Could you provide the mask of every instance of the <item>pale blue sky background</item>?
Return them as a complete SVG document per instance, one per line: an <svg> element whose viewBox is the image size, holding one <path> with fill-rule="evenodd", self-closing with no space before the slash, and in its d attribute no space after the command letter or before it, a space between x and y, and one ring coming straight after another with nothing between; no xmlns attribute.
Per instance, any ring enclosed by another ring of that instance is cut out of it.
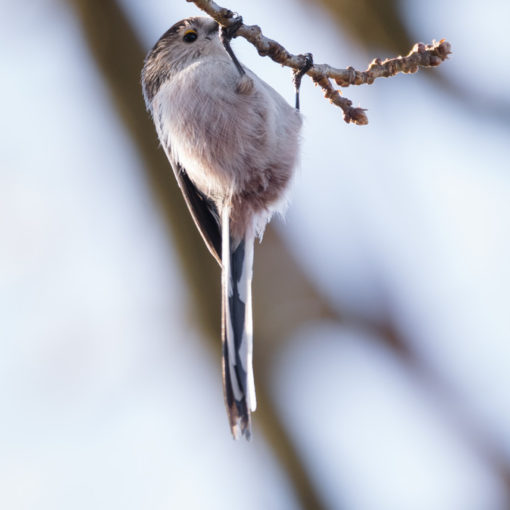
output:
<svg viewBox="0 0 510 510"><path fill-rule="evenodd" d="M216 508L273 509L297 508L285 479L256 427L253 444L234 443L229 435L221 391L219 359L202 345L172 246L142 175L141 164L114 112L70 10L59 0L0 1L0 57L2 62L0 144L0 507L9 509ZM320 287L339 307L356 315L376 317L390 311L413 348L451 392L438 395L384 349L371 332L328 324L309 324L275 358L271 381L285 420L330 507L360 510L503 510L504 486L472 446L465 431L478 434L510 464L510 169L509 126L486 116L476 116L420 74L378 81L371 87L347 88L345 95L369 110L368 127L346 126L339 112L305 79L301 105L305 119L301 164L283 234ZM406 1L406 15L419 40L447 37L453 44L454 56L436 71L473 90L479 99L500 97L508 101L508 2ZM313 51L317 62L364 67L374 57L359 50L322 13L294 0L249 2L232 0L228 5L295 52ZM199 10L184 1L125 2L148 48L172 23ZM289 100L293 99L289 71L258 57L246 43L237 39L233 45L243 60Z"/></svg>

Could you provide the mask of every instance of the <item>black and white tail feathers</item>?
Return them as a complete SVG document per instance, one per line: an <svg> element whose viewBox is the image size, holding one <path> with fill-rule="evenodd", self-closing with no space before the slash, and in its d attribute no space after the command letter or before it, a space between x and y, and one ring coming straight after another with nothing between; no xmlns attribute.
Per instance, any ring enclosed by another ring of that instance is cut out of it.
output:
<svg viewBox="0 0 510 510"><path fill-rule="evenodd" d="M222 235L222 342L224 395L231 429L234 438L238 439L242 436L249 440L251 436L251 412L256 410L256 402L252 362L253 339L251 285L253 262L253 255L255 232L252 226L241 241L231 239L229 224L230 208L224 207L221 214Z"/></svg>

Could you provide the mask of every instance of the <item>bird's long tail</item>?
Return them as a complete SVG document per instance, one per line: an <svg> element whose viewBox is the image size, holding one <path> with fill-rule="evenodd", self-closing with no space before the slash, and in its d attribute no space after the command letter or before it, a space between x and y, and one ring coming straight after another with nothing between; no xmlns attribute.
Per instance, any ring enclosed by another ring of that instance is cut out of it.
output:
<svg viewBox="0 0 510 510"><path fill-rule="evenodd" d="M245 436L249 440L251 436L251 413L256 407L256 402L252 362L252 349L253 345L251 285L252 276L254 243L255 233L251 228L240 241L231 238L229 224L230 208L224 207L221 214L222 230L222 341L224 397L232 433L235 439Z"/></svg>

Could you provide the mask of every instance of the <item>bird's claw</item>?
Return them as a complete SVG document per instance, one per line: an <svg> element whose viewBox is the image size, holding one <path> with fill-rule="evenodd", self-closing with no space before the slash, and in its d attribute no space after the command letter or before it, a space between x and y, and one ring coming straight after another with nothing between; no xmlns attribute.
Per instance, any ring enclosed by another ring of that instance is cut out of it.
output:
<svg viewBox="0 0 510 510"><path fill-rule="evenodd" d="M313 65L313 56L310 52L301 56L305 57L304 58L304 64L300 68L293 71L293 81L296 92L296 99L295 106L298 111L300 109L299 92L302 78L308 71Z"/></svg>
<svg viewBox="0 0 510 510"><path fill-rule="evenodd" d="M243 20L241 16L237 16L228 27L222 26L220 32L220 38L227 52L235 65L241 76L245 75L245 72L233 51L230 44L231 40L235 37L238 30L243 24Z"/></svg>
<svg viewBox="0 0 510 510"><path fill-rule="evenodd" d="M229 44L231 40L235 37L238 30L243 24L243 20L242 16L237 16L232 20L231 24L227 27L221 25L220 34L221 40L224 45Z"/></svg>

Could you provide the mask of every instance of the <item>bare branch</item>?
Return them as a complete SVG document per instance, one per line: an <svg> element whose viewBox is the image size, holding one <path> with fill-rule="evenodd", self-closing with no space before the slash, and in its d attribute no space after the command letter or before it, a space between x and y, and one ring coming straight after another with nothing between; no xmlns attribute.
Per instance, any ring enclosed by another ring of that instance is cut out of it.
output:
<svg viewBox="0 0 510 510"><path fill-rule="evenodd" d="M359 125L364 125L368 123L364 108L352 108L352 102L343 96L331 83L331 78L340 87L373 83L376 78L393 76L399 73L415 73L420 67L435 67L442 63L451 52L451 46L449 42L443 40L427 45L417 42L408 55L384 60L374 59L365 71L358 71L351 67L344 69L335 68L326 64L313 64L306 73L313 79L314 83L322 88L325 96L334 104L340 107L344 113L344 120L348 123L352 122ZM305 63L305 56L291 54L279 43L263 35L260 26L241 24L235 35L246 39L256 48L261 56L268 56L276 62L284 66L297 70L301 69ZM213 0L186 0L196 5L223 26L229 27L237 17L233 12L216 4Z"/></svg>
<svg viewBox="0 0 510 510"><path fill-rule="evenodd" d="M340 107L344 113L344 120L348 123L352 122L358 125L364 125L368 124L368 119L365 113L365 109L352 107L352 101L342 96L340 91L334 88L329 78L325 75L320 75L319 78L313 78L315 84L320 86L323 89L324 95L332 103Z"/></svg>

